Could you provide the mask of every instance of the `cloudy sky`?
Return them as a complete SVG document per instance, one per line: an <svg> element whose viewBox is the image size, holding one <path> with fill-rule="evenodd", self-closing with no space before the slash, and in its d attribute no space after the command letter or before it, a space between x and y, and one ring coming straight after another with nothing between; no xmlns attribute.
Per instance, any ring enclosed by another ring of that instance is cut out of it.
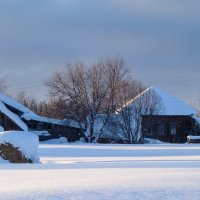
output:
<svg viewBox="0 0 200 200"><path fill-rule="evenodd" d="M29 94L41 99L45 99L47 94L44 83L51 74L57 69L64 66L67 62L72 62L76 60L91 61L110 56L124 56L130 66L132 67L134 76L148 85L155 85L189 102L196 102L200 97L200 14L199 10L200 4L200 0L90 0L20 0L14 1L0 0L0 78L4 78L7 82L9 87L8 92L14 94L18 91L25 91Z"/></svg>

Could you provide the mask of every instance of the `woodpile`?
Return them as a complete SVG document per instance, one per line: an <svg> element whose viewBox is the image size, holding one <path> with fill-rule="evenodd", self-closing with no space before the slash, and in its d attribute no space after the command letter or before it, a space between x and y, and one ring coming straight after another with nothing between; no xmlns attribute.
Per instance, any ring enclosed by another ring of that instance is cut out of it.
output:
<svg viewBox="0 0 200 200"><path fill-rule="evenodd" d="M9 161L11 163L32 163L32 161L31 160L26 158L20 150L19 148L13 146L12 144L8 143L3 143L1 144L0 145L0 157L5 160Z"/></svg>

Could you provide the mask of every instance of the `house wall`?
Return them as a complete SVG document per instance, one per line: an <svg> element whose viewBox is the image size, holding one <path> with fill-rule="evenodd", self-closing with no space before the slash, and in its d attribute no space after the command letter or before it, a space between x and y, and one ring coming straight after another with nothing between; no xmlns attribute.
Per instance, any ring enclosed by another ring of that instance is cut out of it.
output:
<svg viewBox="0 0 200 200"><path fill-rule="evenodd" d="M1 113L0 114L0 126L2 126L3 127L5 131L14 130L21 130L21 128L16 125L11 119L10 121L10 117L9 119L5 114Z"/></svg>
<svg viewBox="0 0 200 200"><path fill-rule="evenodd" d="M147 138L157 139L164 142L177 143L183 143L187 142L187 136L191 134L192 135L196 134L193 125L193 119L189 116L171 116L149 115L145 115L143 116L142 117L142 125L141 129L143 137L149 137Z"/></svg>
<svg viewBox="0 0 200 200"><path fill-rule="evenodd" d="M48 139L52 139L61 137L65 137L67 138L69 142L73 142L79 140L82 136L81 132L83 131L79 128L75 128L64 125L60 125L48 123L31 120L29 121L25 121L29 129L29 131L41 131L46 130L49 132L50 136L39 136L40 140L43 141Z"/></svg>

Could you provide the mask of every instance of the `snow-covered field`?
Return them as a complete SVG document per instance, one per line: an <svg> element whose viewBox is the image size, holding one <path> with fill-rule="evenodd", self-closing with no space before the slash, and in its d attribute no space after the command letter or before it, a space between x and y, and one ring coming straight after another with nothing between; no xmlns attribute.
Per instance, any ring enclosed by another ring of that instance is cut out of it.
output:
<svg viewBox="0 0 200 200"><path fill-rule="evenodd" d="M154 144L148 145L116 145L72 144L60 144L40 143L39 152L42 164L21 164L17 165L5 164L0 164L0 200L9 199L26 200L24 199L57 200L67 199L72 200L100 200L104 199L108 200L113 199L124 200L128 199L133 200L144 200L149 199L158 200L162 199L200 200L200 145L191 145L187 144L183 145Z"/></svg>

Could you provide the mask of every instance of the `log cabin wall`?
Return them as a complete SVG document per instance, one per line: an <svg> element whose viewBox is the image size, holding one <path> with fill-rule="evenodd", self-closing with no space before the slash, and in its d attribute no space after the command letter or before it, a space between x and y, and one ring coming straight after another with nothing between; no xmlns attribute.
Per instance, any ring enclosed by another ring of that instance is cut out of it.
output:
<svg viewBox="0 0 200 200"><path fill-rule="evenodd" d="M74 142L78 140L82 137L82 130L79 128L70 127L66 125L61 125L49 123L36 121L35 120L31 120L29 121L25 120L24 122L26 123L29 129L29 131L42 131L46 130L49 132L50 136L49 137L43 136L39 136L40 140L50 139L62 137L66 137L67 138L69 142Z"/></svg>
<svg viewBox="0 0 200 200"><path fill-rule="evenodd" d="M193 124L194 123L193 119L189 116L175 116L155 115L143 115L142 118L142 124L141 129L143 137L151 138L153 139L157 139L164 142L177 143L183 143L187 142L187 136L191 134L191 135L195 135L195 132Z"/></svg>
<svg viewBox="0 0 200 200"><path fill-rule="evenodd" d="M0 113L0 126L2 126L3 127L5 131L14 130L21 130L21 128L17 125L9 118L4 114L2 113Z"/></svg>

